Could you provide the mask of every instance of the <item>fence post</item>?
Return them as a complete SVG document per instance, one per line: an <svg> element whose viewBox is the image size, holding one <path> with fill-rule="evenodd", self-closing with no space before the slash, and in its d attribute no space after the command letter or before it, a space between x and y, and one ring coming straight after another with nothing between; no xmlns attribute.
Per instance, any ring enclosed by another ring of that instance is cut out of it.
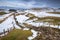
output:
<svg viewBox="0 0 60 40"><path fill-rule="evenodd" d="M14 30L15 28L14 23L12 21L13 27Z"/></svg>
<svg viewBox="0 0 60 40"><path fill-rule="evenodd" d="M3 29L3 33L5 36L5 29Z"/></svg>
<svg viewBox="0 0 60 40"><path fill-rule="evenodd" d="M9 29L7 29L8 34L9 33Z"/></svg>
<svg viewBox="0 0 60 40"><path fill-rule="evenodd" d="M59 25L58 23L58 29L59 27L60 23Z"/></svg>

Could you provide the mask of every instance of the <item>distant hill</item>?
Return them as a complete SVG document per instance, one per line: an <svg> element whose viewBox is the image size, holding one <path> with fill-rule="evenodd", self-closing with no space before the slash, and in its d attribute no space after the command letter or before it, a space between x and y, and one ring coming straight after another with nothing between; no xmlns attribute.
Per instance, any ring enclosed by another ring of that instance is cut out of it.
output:
<svg viewBox="0 0 60 40"><path fill-rule="evenodd" d="M33 10L43 10L44 9L49 10L54 8L47 7L43 7L41 8L30 8Z"/></svg>
<svg viewBox="0 0 60 40"><path fill-rule="evenodd" d="M35 8L26 8L14 7L2 6L0 6L0 9L11 9L22 10L28 10L26 9L30 10L34 10L39 11L39 10L46 11L55 11L60 12L60 8L53 8L47 7Z"/></svg>
<svg viewBox="0 0 60 40"><path fill-rule="evenodd" d="M22 8L12 7L4 6L0 6L0 9L14 9L19 10L17 9L21 10L25 9L26 11L26 8Z"/></svg>

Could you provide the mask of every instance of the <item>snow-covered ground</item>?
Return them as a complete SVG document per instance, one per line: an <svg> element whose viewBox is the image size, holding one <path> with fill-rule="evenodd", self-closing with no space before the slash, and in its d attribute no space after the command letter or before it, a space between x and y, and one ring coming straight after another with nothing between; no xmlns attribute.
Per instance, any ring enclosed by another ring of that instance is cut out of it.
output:
<svg viewBox="0 0 60 40"><path fill-rule="evenodd" d="M49 26L54 28L58 28L58 25L55 25L51 24L44 22L46 23L40 22L32 22L31 20L26 22L24 22L30 24L37 27L42 26L44 26L49 27ZM60 30L60 25L59 28Z"/></svg>
<svg viewBox="0 0 60 40"><path fill-rule="evenodd" d="M0 14L0 19L7 17L13 13L8 13L10 14L5 14L1 16Z"/></svg>
<svg viewBox="0 0 60 40"><path fill-rule="evenodd" d="M32 25L38 27L39 26L43 26L43 25L48 27L49 25L49 23L37 22L33 22L33 20L24 21L26 20L30 17L26 17L25 15L21 15L16 17L18 22L23 23L24 23L24 22ZM60 17L60 14L49 14L45 12L40 12L28 11L24 11L26 12L34 14L35 16L42 17L49 16ZM50 27L58 28L58 25L50 25ZM59 25L59 27L60 27L60 26Z"/></svg>
<svg viewBox="0 0 60 40"><path fill-rule="evenodd" d="M31 31L33 34L33 35L28 37L29 40L32 40L33 39L37 36L38 32L32 29Z"/></svg>
<svg viewBox="0 0 60 40"><path fill-rule="evenodd" d="M13 23L13 19L12 16L10 17L0 24L0 32L4 31L3 30L3 29L8 30L6 29L13 26L12 21Z"/></svg>
<svg viewBox="0 0 60 40"><path fill-rule="evenodd" d="M27 23L37 27L39 26L43 26L43 25L47 27L49 26L49 23L48 22L42 23L44 22L33 22L33 20L24 21L28 19L29 18L23 15L21 15L19 16L16 17L18 22L21 23ZM57 28L58 28L58 25L51 25L50 23L50 27ZM59 25L59 27L60 27L60 26Z"/></svg>
<svg viewBox="0 0 60 40"><path fill-rule="evenodd" d="M3 23L0 24L0 32L3 32L3 29L5 29L5 31L7 31L7 29L13 27L13 24L14 24L14 26L17 28L20 29L15 23L14 19L13 19L13 16L10 17L4 21ZM17 16L16 18L17 18L17 20L19 20L19 22L24 22L24 20L28 19L28 17L26 17L24 15L23 16L21 15L21 16ZM28 37L29 40L35 38L37 36L37 32L33 30L30 31L34 34L32 36ZM23 30L29 30L29 28L24 28ZM0 36L4 36L4 34L1 35ZM12 23L14 23L12 24Z"/></svg>
<svg viewBox="0 0 60 40"><path fill-rule="evenodd" d="M18 15L20 16L16 16L18 22L20 23L24 23L26 19L27 20L29 17L24 16L26 15Z"/></svg>
<svg viewBox="0 0 60 40"><path fill-rule="evenodd" d="M12 16L6 19L6 20L0 24L0 32L3 32L3 29L7 30L9 28L13 27L13 24L14 24L14 26L16 26L18 28L18 26L15 23L13 16ZM12 24L12 23L14 23Z"/></svg>
<svg viewBox="0 0 60 40"><path fill-rule="evenodd" d="M38 26L36 27L41 26L47 26L48 28L49 24L48 23L38 22L33 22L33 20L27 20L29 21L25 21L30 18L28 17L27 17L24 15L18 15L20 16L16 16L18 22L21 23L25 23L23 22L30 24L34 26ZM8 28L13 27L13 25L17 28L20 29L21 29L21 28L17 26L13 17L13 15L11 16L5 20L5 21L0 24L0 32L3 32L3 29L7 30ZM36 16L40 17L51 16L60 17L60 14L49 14L45 12L37 12L29 11L29 13L31 13L35 15ZM31 36L27 38L30 40L31 40L36 37L38 32L34 30L32 30L30 31L34 34ZM0 16L0 19L7 17L13 13L11 13L6 15ZM58 26L57 25L53 26L55 25L50 25L50 27L52 27L57 28ZM22 30L29 30L29 28L25 28ZM27 10L26 12L28 12ZM12 24L12 23L13 23L14 24ZM59 25L59 27L60 27L60 26Z"/></svg>
<svg viewBox="0 0 60 40"><path fill-rule="evenodd" d="M5 14L1 16L0 14L0 20L4 20L4 18L6 18L12 14L13 13L8 13L10 14Z"/></svg>
<svg viewBox="0 0 60 40"><path fill-rule="evenodd" d="M34 11L25 11L25 12L34 14L35 16L40 17L52 16L55 17L60 17L60 14L50 14L44 11L40 12Z"/></svg>

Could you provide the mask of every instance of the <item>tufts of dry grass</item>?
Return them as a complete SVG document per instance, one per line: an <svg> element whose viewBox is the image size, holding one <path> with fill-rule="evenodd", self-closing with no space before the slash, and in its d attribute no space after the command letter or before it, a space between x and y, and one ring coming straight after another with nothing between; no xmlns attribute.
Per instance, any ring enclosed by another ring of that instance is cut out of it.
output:
<svg viewBox="0 0 60 40"><path fill-rule="evenodd" d="M27 38L32 35L31 31L29 30L25 30L19 29L16 29L12 30L12 31L8 33L9 34L1 38L1 40L29 40Z"/></svg>
<svg viewBox="0 0 60 40"><path fill-rule="evenodd" d="M60 29L53 28L49 27L40 27L39 30L40 33L38 35L34 40L60 40Z"/></svg>

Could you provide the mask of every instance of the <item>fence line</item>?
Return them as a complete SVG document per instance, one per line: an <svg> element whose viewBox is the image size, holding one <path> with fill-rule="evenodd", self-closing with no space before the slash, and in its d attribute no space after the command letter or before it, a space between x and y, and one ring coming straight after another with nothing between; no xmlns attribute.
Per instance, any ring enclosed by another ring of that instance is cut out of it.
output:
<svg viewBox="0 0 60 40"><path fill-rule="evenodd" d="M0 33L0 37L2 37L1 35L3 35L3 36L7 35L9 32L15 29L15 27L8 28L7 30L3 29L3 32ZM6 34L7 33L7 34ZM4 34L4 35L3 35Z"/></svg>

